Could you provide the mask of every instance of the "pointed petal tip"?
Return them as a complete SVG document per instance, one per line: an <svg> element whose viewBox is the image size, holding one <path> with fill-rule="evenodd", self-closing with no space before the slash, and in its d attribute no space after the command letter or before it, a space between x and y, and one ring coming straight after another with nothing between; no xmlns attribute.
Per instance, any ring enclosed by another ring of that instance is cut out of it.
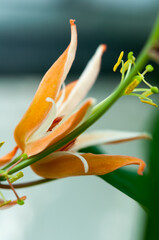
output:
<svg viewBox="0 0 159 240"><path fill-rule="evenodd" d="M103 53L107 50L107 45L105 44L101 44L102 49Z"/></svg>
<svg viewBox="0 0 159 240"><path fill-rule="evenodd" d="M75 19L70 19L70 24L71 26L75 25Z"/></svg>
<svg viewBox="0 0 159 240"><path fill-rule="evenodd" d="M137 173L142 176L143 174L143 172L146 166L145 162L141 161L139 164L139 167Z"/></svg>

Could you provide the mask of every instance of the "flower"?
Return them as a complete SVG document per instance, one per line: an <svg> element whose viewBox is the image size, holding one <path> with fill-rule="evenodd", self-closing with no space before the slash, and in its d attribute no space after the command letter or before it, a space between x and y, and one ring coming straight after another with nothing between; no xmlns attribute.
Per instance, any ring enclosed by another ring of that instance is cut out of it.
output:
<svg viewBox="0 0 159 240"><path fill-rule="evenodd" d="M77 32L75 22L74 20L70 20L71 30L71 40L69 45L62 55L57 60L46 73L42 80L31 104L24 116L15 129L14 135L17 146L8 154L0 159L0 165L9 162L16 152L18 148L29 156L36 155L57 142L66 136L86 119L87 119L94 104L95 100L90 98L81 103L81 102L94 83L98 75L100 68L102 55L106 49L106 45L102 44L98 47L94 55L86 67L86 68L78 80L71 83L65 87L64 82L74 60L77 46ZM108 173L126 165L135 164L139 165L138 173L142 174L145 164L142 160L134 157L117 155L104 155L106 154L97 155L89 153L78 153L77 151L82 148L88 146L100 144L108 144L132 140L142 138L148 138L147 134L138 133L111 131L99 131L79 136L57 151L35 163L31 166L34 172L40 176L47 178L57 178L80 175L99 175Z"/></svg>

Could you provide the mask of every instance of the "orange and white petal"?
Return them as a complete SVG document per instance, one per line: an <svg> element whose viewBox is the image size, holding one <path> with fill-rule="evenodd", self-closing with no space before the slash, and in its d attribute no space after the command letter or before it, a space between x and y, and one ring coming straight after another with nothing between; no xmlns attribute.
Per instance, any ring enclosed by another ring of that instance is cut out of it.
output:
<svg viewBox="0 0 159 240"><path fill-rule="evenodd" d="M100 70L101 64L102 55L106 49L106 45L102 44L97 49L94 55L90 61L88 63L85 69L77 82L77 83L70 93L68 98L62 106L60 111L59 114L60 115L65 115L67 114L75 108L84 98L95 82Z"/></svg>
<svg viewBox="0 0 159 240"><path fill-rule="evenodd" d="M36 93L32 102L29 108L16 128L14 134L15 139L19 147L23 150L24 150L25 143L29 137L33 132L39 128L39 127L45 120L52 106L52 103L45 101L48 97L54 100L55 100L57 96L60 89L61 85L64 81L69 71L74 60L77 46L77 35L76 26L74 22L74 20L70 20L71 28L71 41L69 45L65 51L64 52L51 67L46 73L43 78Z"/></svg>
<svg viewBox="0 0 159 240"><path fill-rule="evenodd" d="M128 156L114 155L105 155L103 154L97 155L89 153L81 154L81 155L87 162L89 167L87 173L85 173L85 170L82 162L77 156L70 154L64 154L61 156L57 156L56 153L52 153L52 154L39 161L35 163L31 166L33 171L38 175L45 178L61 178L73 176L88 175L103 175L109 173L127 165L139 165L138 172L141 176L145 167L145 164L141 159L133 157Z"/></svg>
<svg viewBox="0 0 159 240"><path fill-rule="evenodd" d="M67 100L73 88L74 88L78 81L77 80L72 82L68 84L67 85L67 86L60 91L58 97L56 98L56 102L55 100L57 107L58 105L58 110L57 114L59 117L60 110L62 107L62 106ZM61 103L61 97L62 99L62 103L59 104L60 101Z"/></svg>
<svg viewBox="0 0 159 240"><path fill-rule="evenodd" d="M0 167L10 162L15 155L18 149L18 146L17 146L13 148L13 150L4 156L0 158Z"/></svg>
<svg viewBox="0 0 159 240"><path fill-rule="evenodd" d="M80 135L76 140L75 144L72 146L71 151L77 151L80 149L85 148L91 146L106 144L115 144L130 141L141 139L151 139L151 137L149 134L140 132L131 132L123 131L105 130L101 130L97 131L94 131Z"/></svg>
<svg viewBox="0 0 159 240"><path fill-rule="evenodd" d="M30 138L25 147L25 148L24 152L29 156L34 155L42 151L49 146L52 145L63 138L79 125L84 118L90 110L92 107L94 103L94 100L92 99L88 99L82 105L76 112L71 115L67 116L67 117L62 119L62 121L58 123L54 129L49 133L49 132L43 137L40 139Z"/></svg>
<svg viewBox="0 0 159 240"><path fill-rule="evenodd" d="M0 201L0 210L2 210L7 209L16 205L17 205L17 200L12 201L8 201L4 202L1 198ZM24 196L19 199L23 200L26 200L26 196Z"/></svg>

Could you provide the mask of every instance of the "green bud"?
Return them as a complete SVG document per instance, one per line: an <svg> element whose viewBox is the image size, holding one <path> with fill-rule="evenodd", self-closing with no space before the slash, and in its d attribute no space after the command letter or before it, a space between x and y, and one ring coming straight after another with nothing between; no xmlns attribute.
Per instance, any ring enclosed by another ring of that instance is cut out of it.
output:
<svg viewBox="0 0 159 240"><path fill-rule="evenodd" d="M17 204L22 205L24 205L24 201L22 199L18 199L17 202Z"/></svg>
<svg viewBox="0 0 159 240"><path fill-rule="evenodd" d="M159 91L157 87L151 87L151 89L150 89L152 93L157 94Z"/></svg>
<svg viewBox="0 0 159 240"><path fill-rule="evenodd" d="M149 65L146 66L147 73L148 72L152 72L154 70L153 66L149 64Z"/></svg>

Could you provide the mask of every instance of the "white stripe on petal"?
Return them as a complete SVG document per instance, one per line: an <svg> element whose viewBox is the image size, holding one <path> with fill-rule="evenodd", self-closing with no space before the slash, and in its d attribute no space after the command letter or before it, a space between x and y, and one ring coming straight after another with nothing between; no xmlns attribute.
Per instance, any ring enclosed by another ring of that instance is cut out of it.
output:
<svg viewBox="0 0 159 240"><path fill-rule="evenodd" d="M140 139L151 139L151 136L146 133L136 132L117 131L109 130L103 130L99 131L94 131L90 133L83 134L78 137L75 143L71 149L71 151L77 151L80 149L91 146L95 145L108 144L112 144L119 143L127 141L135 140Z"/></svg>
<svg viewBox="0 0 159 240"><path fill-rule="evenodd" d="M100 45L97 49L94 55L88 63L85 69L79 79L77 83L71 92L67 100L63 105L60 112L59 111L60 115L65 115L67 114L74 109L87 94L93 85L97 77L100 70L101 63L101 59L104 51L105 51L105 45Z"/></svg>
<svg viewBox="0 0 159 240"><path fill-rule="evenodd" d="M65 155L73 155L77 157L78 159L79 157L79 160L83 163L84 167L84 172L87 173L89 169L88 163L87 162L85 158L79 154L77 153L73 153L69 151L60 151L62 152L58 151L60 152L55 152L51 154L51 157L56 158L57 157L61 157Z"/></svg>
<svg viewBox="0 0 159 240"><path fill-rule="evenodd" d="M58 113L62 103L63 103L65 95L65 85L63 82L62 87L62 91L61 89L62 93L60 99L56 102L57 110L58 111L57 114L58 116Z"/></svg>

